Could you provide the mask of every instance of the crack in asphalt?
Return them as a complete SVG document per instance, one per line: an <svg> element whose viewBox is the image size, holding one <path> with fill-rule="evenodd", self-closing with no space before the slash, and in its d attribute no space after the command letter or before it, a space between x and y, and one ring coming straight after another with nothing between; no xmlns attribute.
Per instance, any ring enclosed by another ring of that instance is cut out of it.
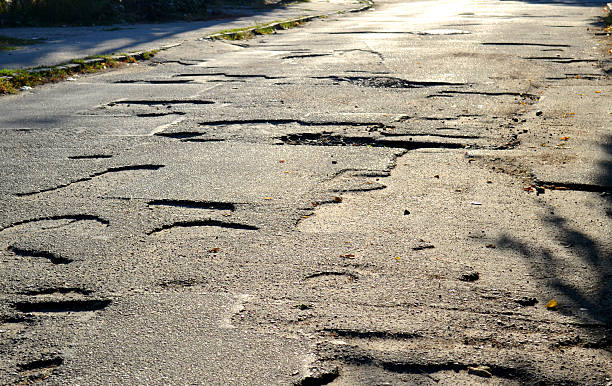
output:
<svg viewBox="0 0 612 386"><path fill-rule="evenodd" d="M27 249L14 246L8 246L7 250L21 257L31 257L44 258L48 260L53 264L57 265L66 264L73 262L73 260L66 258L60 256L54 253L47 251L32 249Z"/></svg>
<svg viewBox="0 0 612 386"><path fill-rule="evenodd" d="M164 225L147 232L147 235L151 235L167 230L175 228L207 227L213 227L229 229L242 230L259 230L258 227L246 224L229 222L222 221L209 219L207 220L180 221L169 224Z"/></svg>
<svg viewBox="0 0 612 386"><path fill-rule="evenodd" d="M71 220L70 224L71 223L81 221L94 221L99 223L102 225L107 226L109 225L109 221L105 219L98 216L86 214L78 214L74 215L58 215L42 217L24 220L12 223L6 227L0 228L0 232L7 230L11 228L32 223L44 221L50 221Z"/></svg>
<svg viewBox="0 0 612 386"><path fill-rule="evenodd" d="M127 171L148 170L157 170L164 167L164 165L145 164L143 165L135 165L115 167L111 167L103 171L91 174L89 176L77 179L64 184L57 185L53 187L38 190L29 192L19 193L13 194L18 197L23 197L35 195L47 192L54 191L68 187L75 184L83 182L90 181L95 178L111 173L123 172Z"/></svg>

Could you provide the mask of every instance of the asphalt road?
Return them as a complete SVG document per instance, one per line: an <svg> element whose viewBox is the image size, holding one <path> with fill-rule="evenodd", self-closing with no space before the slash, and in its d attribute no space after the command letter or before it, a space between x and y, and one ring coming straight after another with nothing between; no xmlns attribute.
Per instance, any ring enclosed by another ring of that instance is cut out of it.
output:
<svg viewBox="0 0 612 386"><path fill-rule="evenodd" d="M373 10L315 21L301 28L239 42L192 40L162 52L153 60L0 99L0 260L0 384L40 382L51 384L288 384L306 385L459 384L609 384L612 379L611 343L612 287L612 181L612 87L609 77L609 38L599 24L603 3L488 1L380 1Z"/></svg>

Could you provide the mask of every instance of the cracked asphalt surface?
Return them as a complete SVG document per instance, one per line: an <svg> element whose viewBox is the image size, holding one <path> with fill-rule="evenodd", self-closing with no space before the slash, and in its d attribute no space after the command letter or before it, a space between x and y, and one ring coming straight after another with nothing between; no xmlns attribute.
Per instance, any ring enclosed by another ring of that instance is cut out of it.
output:
<svg viewBox="0 0 612 386"><path fill-rule="evenodd" d="M338 15L309 23L305 27L241 42L193 40L161 52L153 60L0 99L1 160L0 241L0 383L97 384L281 384L311 385L404 384L608 384L611 380L612 250L611 237L612 87L609 76L608 37L598 23L603 13L600 2L424 1L381 0L368 12Z"/></svg>

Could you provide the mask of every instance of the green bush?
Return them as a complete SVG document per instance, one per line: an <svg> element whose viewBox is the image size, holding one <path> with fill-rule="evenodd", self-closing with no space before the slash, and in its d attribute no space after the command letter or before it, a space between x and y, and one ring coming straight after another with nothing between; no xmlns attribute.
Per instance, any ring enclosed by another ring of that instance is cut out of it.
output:
<svg viewBox="0 0 612 386"><path fill-rule="evenodd" d="M200 19L210 16L211 9L220 6L246 5L250 6L261 7L266 5L266 0L0 0L0 25L85 25L122 22L159 21L177 19Z"/></svg>

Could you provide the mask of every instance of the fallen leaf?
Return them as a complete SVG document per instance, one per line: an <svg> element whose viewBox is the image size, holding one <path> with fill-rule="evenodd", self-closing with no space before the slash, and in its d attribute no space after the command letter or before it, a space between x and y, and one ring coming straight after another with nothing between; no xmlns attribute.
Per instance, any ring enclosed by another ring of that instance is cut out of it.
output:
<svg viewBox="0 0 612 386"><path fill-rule="evenodd" d="M216 247L215 248L209 249L208 252L211 253L218 253L220 250L220 248Z"/></svg>
<svg viewBox="0 0 612 386"><path fill-rule="evenodd" d="M285 162L285 160L281 160L278 162L283 163Z"/></svg>
<svg viewBox="0 0 612 386"><path fill-rule="evenodd" d="M398 262L400 260L400 256L396 256L395 258Z"/></svg>
<svg viewBox="0 0 612 386"><path fill-rule="evenodd" d="M570 137L568 136L563 136L565 137L561 137L562 142L563 141L566 141L570 139Z"/></svg>
<svg viewBox="0 0 612 386"><path fill-rule="evenodd" d="M486 248L490 248L495 249L496 247L496 245L494 244L488 244L487 243Z"/></svg>
<svg viewBox="0 0 612 386"><path fill-rule="evenodd" d="M339 203L341 203L343 201L342 197L336 196L333 198L334 202Z"/></svg>
<svg viewBox="0 0 612 386"><path fill-rule="evenodd" d="M597 93L598 93L598 94L602 92L598 90L594 92Z"/></svg>
<svg viewBox="0 0 612 386"><path fill-rule="evenodd" d="M345 258L353 258L356 256L353 254L346 254L344 255L340 255L340 257Z"/></svg>
<svg viewBox="0 0 612 386"><path fill-rule="evenodd" d="M551 299L545 306L546 308L550 310L554 310L558 307L558 303L555 299Z"/></svg>
<svg viewBox="0 0 612 386"><path fill-rule="evenodd" d="M264 197L264 200L272 200L272 197L271 197L267 196L269 197Z"/></svg>

